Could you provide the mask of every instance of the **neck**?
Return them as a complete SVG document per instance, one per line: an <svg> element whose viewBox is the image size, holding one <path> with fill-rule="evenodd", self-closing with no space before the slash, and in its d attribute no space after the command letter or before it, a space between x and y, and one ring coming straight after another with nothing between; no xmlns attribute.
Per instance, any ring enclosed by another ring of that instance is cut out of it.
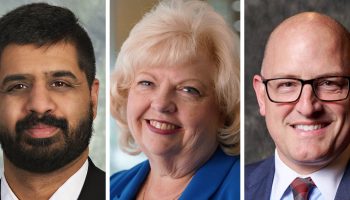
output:
<svg viewBox="0 0 350 200"><path fill-rule="evenodd" d="M174 156L169 155L153 156L148 156L150 164L151 170L143 186L138 195L138 199L177 199L185 189L197 170L212 156L216 149L217 148L208 148L206 152L201 152L197 149L192 150L174 154Z"/></svg>
<svg viewBox="0 0 350 200"><path fill-rule="evenodd" d="M172 179L174 178L168 177L161 177L152 175L152 172L151 172L143 186L142 190L139 192L137 200L138 199L146 200L149 199L157 199L172 200L177 199L179 198L186 187L191 180L194 174L189 174L180 178Z"/></svg>
<svg viewBox="0 0 350 200"><path fill-rule="evenodd" d="M344 165L344 168L347 163L350 157L350 145L348 145L344 150L337 154L336 154L331 158L326 161L317 161L306 163L301 163L291 162L281 154L277 148L277 151L279 156L282 162L288 166L290 168L296 172L301 175L308 175L320 170L326 167L330 169L340 166Z"/></svg>
<svg viewBox="0 0 350 200"><path fill-rule="evenodd" d="M167 154L156 155L148 153L145 153L149 159L151 170L152 175L159 176L166 176L171 177L175 179L180 178L189 174L192 174L208 160L214 153L218 147L218 144L213 144L212 148L208 146L206 149L200 148L183 149L178 152L171 152Z"/></svg>
<svg viewBox="0 0 350 200"><path fill-rule="evenodd" d="M7 159L4 154L4 173L6 180L14 194L20 199L26 200L27 199L35 199L39 200L44 199L49 199L58 189L61 186L65 183L65 181L80 169L86 160L88 156L88 149L86 149L79 157L74 160L63 167L52 172L44 173L35 173L24 170L17 167Z"/></svg>

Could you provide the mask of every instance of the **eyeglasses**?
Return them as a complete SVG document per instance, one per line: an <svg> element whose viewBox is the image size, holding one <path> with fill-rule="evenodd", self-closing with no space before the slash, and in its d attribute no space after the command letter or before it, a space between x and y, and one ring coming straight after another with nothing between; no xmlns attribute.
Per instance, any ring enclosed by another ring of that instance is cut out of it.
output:
<svg viewBox="0 0 350 200"><path fill-rule="evenodd" d="M295 78L282 78L264 79L263 77L263 82L266 88L267 94L270 101L277 103L291 103L296 101L300 98L302 91L304 85L309 84L312 86L313 92L314 94L319 100L328 102L335 101L339 101L343 100L347 98L349 94L349 89L350 77L342 76L331 76L327 77L322 77L308 80L304 80Z"/></svg>

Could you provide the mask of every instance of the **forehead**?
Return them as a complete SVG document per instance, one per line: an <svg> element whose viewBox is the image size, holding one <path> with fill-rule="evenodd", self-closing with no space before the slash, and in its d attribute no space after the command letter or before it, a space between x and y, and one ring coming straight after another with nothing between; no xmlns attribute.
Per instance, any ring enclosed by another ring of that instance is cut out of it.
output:
<svg viewBox="0 0 350 200"><path fill-rule="evenodd" d="M78 63L76 50L74 46L68 43L59 43L48 46L44 46L38 47L32 44L28 45L21 45L11 44L5 47L1 55L0 64L0 78L1 78L9 74L28 74L34 76L40 74L49 74L46 72L55 71L69 71L79 77L83 75L83 73L80 69Z"/></svg>
<svg viewBox="0 0 350 200"><path fill-rule="evenodd" d="M287 30L282 30L278 31L272 35L266 49L264 58L262 71L263 75L269 78L281 76L293 76L301 78L312 78L327 75L350 75L349 49L349 39L338 31L333 30L328 27L320 25L306 26L298 26L295 28L291 27Z"/></svg>
<svg viewBox="0 0 350 200"><path fill-rule="evenodd" d="M161 78L165 78L170 77L174 81L180 81L192 79L197 79L207 83L211 84L215 81L217 73L217 68L212 60L207 56L203 53L199 53L198 55L190 59L188 59L182 62L170 63L162 63L153 65L140 67L135 70L136 75L140 73L148 73Z"/></svg>

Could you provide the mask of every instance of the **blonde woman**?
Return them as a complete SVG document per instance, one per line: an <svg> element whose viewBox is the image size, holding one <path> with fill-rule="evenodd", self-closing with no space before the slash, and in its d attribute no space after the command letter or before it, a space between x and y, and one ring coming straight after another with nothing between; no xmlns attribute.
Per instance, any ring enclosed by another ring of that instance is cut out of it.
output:
<svg viewBox="0 0 350 200"><path fill-rule="evenodd" d="M200 1L191 1L174 0L163 1L145 16L132 30L128 38L124 43L118 56L111 89L111 106L112 112L121 130L121 147L131 154L136 154L142 151L149 159L129 170L116 173L111 178L111 199L239 199L240 166L239 159L239 43L237 36L233 33L222 17L213 10L207 3Z"/></svg>

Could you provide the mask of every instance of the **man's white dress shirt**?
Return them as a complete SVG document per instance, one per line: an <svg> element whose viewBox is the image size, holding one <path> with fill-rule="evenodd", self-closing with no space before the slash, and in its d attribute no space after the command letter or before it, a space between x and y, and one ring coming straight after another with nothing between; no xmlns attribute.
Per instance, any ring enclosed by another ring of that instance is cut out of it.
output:
<svg viewBox="0 0 350 200"><path fill-rule="evenodd" d="M88 167L88 160L85 161L85 162L79 170L74 174L60 187L58 189L50 198L49 200L74 200L78 198L85 181L87 175ZM1 200L18 200L18 199L9 186L4 175L4 173L2 173L1 182Z"/></svg>
<svg viewBox="0 0 350 200"><path fill-rule="evenodd" d="M305 175L301 175L296 172L287 166L280 158L278 154L277 150L275 150L275 171L270 200L293 200L293 195L291 190L289 186L293 180L297 177L305 178L307 177L311 177L317 188L313 189L310 195L310 200L327 200L334 199L339 185L345 171L346 166L348 162L350 153L350 144L345 151L333 162L329 165L313 173Z"/></svg>

